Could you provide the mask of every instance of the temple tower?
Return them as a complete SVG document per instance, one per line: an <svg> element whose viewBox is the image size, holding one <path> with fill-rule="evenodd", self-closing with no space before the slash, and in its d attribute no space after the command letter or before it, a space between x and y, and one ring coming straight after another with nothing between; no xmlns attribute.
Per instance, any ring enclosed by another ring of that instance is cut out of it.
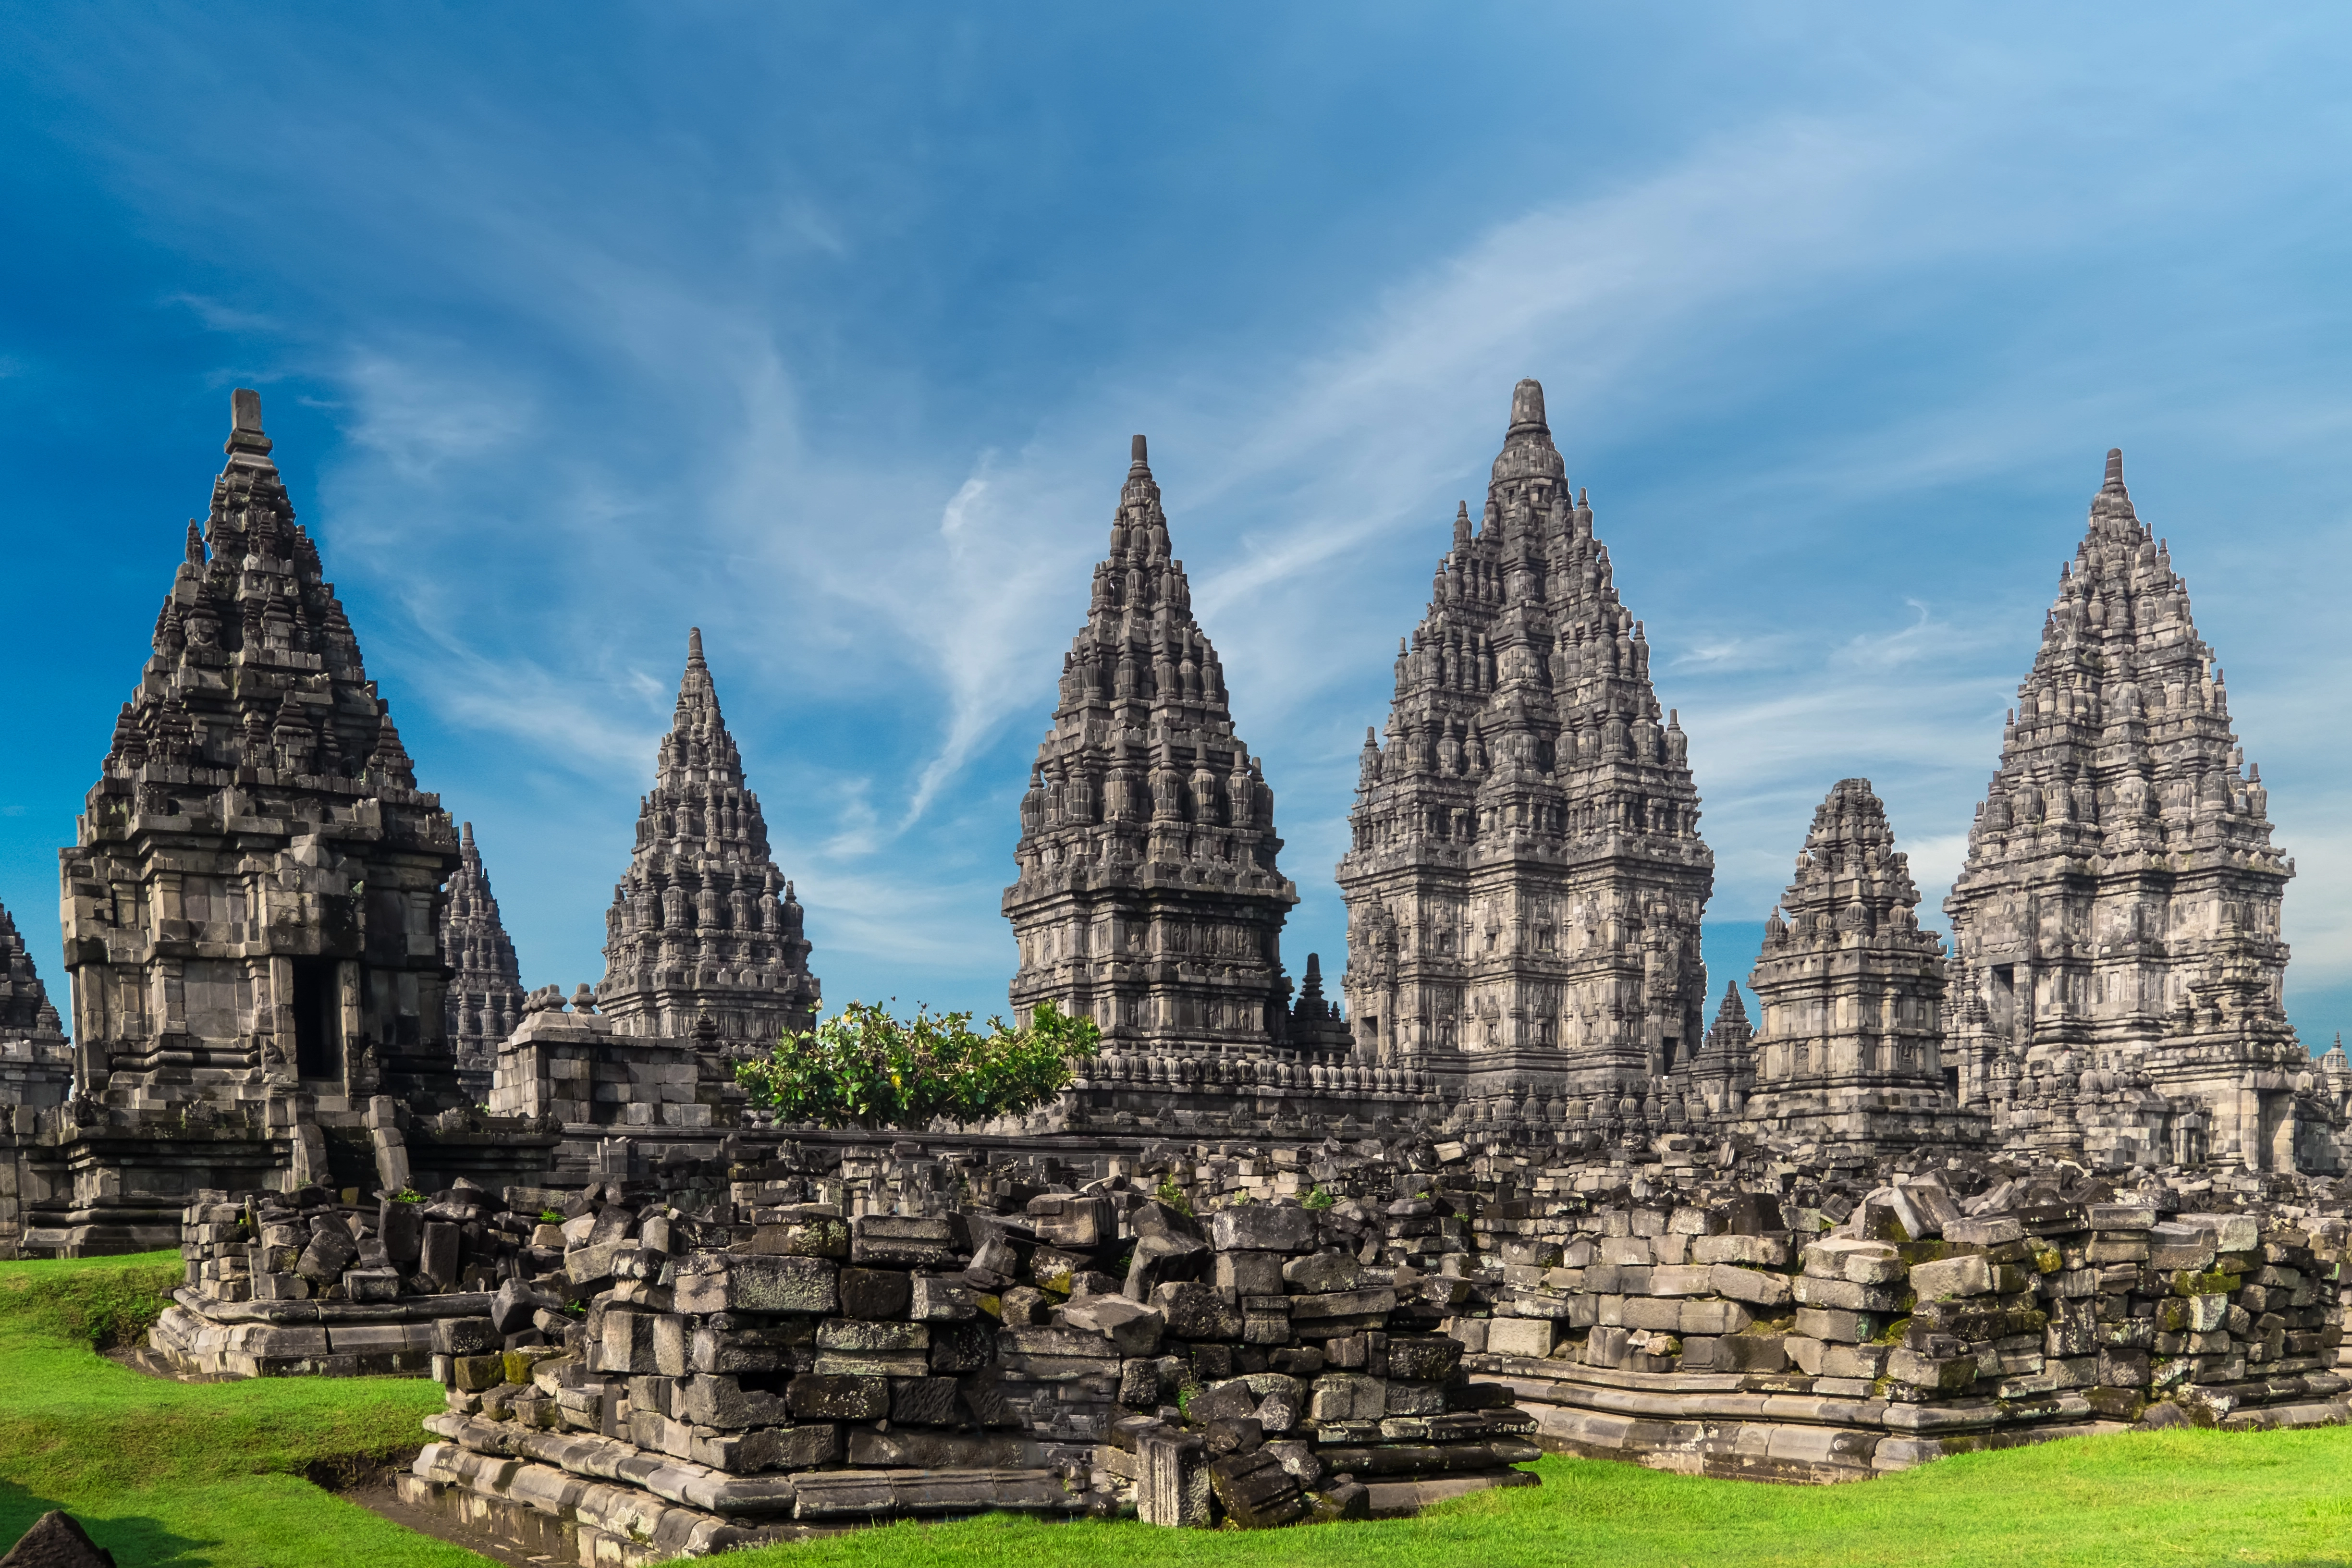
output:
<svg viewBox="0 0 2352 1568"><path fill-rule="evenodd" d="M1042 999L1096 1020L1111 1053L1181 1052L1192 1057L1261 1053L1286 1038L1289 993L1279 959L1279 931L1297 893L1277 867L1272 791L1234 729L1221 663L1192 614L1182 563L1171 558L1168 526L1142 436L1136 437L1105 560L1095 567L1089 614L1065 661L1054 725L1042 742L1023 804L1017 879L1002 900L1020 952L1010 1002L1024 1024Z"/></svg>
<svg viewBox="0 0 2352 1568"><path fill-rule="evenodd" d="M698 629L692 629L673 725L658 749L655 786L642 801L635 852L607 914L606 974L595 995L598 1008L622 1034L697 1038L709 1066L770 1051L786 1033L813 1027L820 1001L820 983L809 969L803 909L773 860L760 800L747 786L740 752L725 724Z"/></svg>
<svg viewBox="0 0 2352 1568"><path fill-rule="evenodd" d="M72 1060L58 1013L51 1004L23 939L7 910L0 907L0 1120L5 1120L11 1106L36 1110L60 1103L71 1087Z"/></svg>
<svg viewBox="0 0 2352 1568"><path fill-rule="evenodd" d="M461 861L456 831L436 795L422 791L386 706L364 670L357 640L271 460L257 394L240 389L208 520L189 524L173 585L155 623L152 651L61 861L61 921L73 996L76 1097L42 1123L41 1139L58 1163L27 1225L52 1231L42 1244L74 1251L117 1250L173 1237L187 1190L315 1182L370 1188L425 1179L448 1157L471 1173L509 1151L407 1149L403 1130L465 1105L448 1042L440 931L442 884Z"/></svg>
<svg viewBox="0 0 2352 1568"><path fill-rule="evenodd" d="M446 1026L462 1086L474 1104L488 1103L499 1046L520 1023L524 1000L517 960L477 847L470 821L462 826L460 867L449 881L442 931L443 947L455 973L446 992Z"/></svg>
<svg viewBox="0 0 2352 1568"><path fill-rule="evenodd" d="M1792 881L1768 921L1763 947L1750 980L1763 1016L1751 1047L1756 1077L1741 1121L1760 1132L1870 1149L1919 1142L1973 1143L1983 1140L1986 1118L1959 1114L1940 1060L1944 953L1940 939L1916 923L1918 893L1879 800L1864 778L1838 782L1817 811Z"/></svg>
<svg viewBox="0 0 2352 1568"><path fill-rule="evenodd" d="M1713 878L1680 725L1653 694L1644 630L1619 600L1585 495L1572 490L1546 423L1540 384L1527 379L1514 392L1509 426L1475 530L1465 505L1438 570L1427 615L1400 648L1385 747L1367 731L1350 846L1337 872L1349 913L1349 959L1343 983L1360 1058L1468 1076L1474 1096L1508 1086L1568 1098L1570 1118L1605 1117L1642 1102L1699 1045L1706 997L1698 936Z"/></svg>
<svg viewBox="0 0 2352 1568"><path fill-rule="evenodd" d="M1945 905L1954 933L1953 976L1970 999L1954 1013L1953 1056L1971 1101L1995 1109L2006 1131L2056 1152L2097 1142L2095 1099L2147 1089L2170 1107L2156 1159L2223 1159L2251 1169L2293 1169L2297 1154L2296 1078L2311 1065L2284 1012L2280 903L2294 865L2273 846L2259 770L2247 768L2231 728L2222 673L2191 621L2188 592L2163 542L2137 518L2113 450L2080 547L2065 566L2034 662L2004 728L2000 761L1970 832L1968 858Z"/></svg>

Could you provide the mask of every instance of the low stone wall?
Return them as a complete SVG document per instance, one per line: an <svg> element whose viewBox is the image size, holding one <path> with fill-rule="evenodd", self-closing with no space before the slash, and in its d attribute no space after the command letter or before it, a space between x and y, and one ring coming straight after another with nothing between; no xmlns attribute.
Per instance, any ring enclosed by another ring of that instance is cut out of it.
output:
<svg viewBox="0 0 2352 1568"><path fill-rule="evenodd" d="M188 1278L149 1336L149 1347L184 1374L211 1376L426 1374L436 1353L450 1353L449 1322L483 1317L500 1276L532 1266L532 1253L560 1262L562 1237L542 1215L578 1195L554 1189L509 1187L498 1194L465 1184L427 1197L383 1196L372 1204L344 1203L321 1187L289 1192L204 1193L183 1214L181 1248ZM564 1323L551 1317L547 1326L560 1334Z"/></svg>
<svg viewBox="0 0 2352 1568"><path fill-rule="evenodd" d="M1406 1506L1471 1485L1520 1479L1509 1467L1536 1457L1533 1417L1461 1373L1462 1344L1437 1331L1445 1310L1392 1270L1360 1262L1361 1223L1292 1205L1233 1207L1202 1223L1113 1176L1087 1192L1036 1194L1015 1214L842 1215L837 1205L802 1202L753 1209L744 1223L593 1193L571 1222L560 1270L507 1279L481 1320L454 1321L434 1370L451 1391L401 1495L565 1561L635 1563L793 1536L845 1522L1010 1509L1056 1515L1138 1513L1160 1522L1276 1524ZM566 1318L561 1342L520 1343L509 1337L551 1314Z"/></svg>

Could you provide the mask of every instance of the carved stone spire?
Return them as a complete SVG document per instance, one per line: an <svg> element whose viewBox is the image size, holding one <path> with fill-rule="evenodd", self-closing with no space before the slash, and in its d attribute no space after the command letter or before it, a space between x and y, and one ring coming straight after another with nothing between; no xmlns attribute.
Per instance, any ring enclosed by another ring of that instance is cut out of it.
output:
<svg viewBox="0 0 2352 1568"><path fill-rule="evenodd" d="M2000 760L1970 834L1967 860L1944 907L1954 927L1954 976L1978 991L1989 1018L1982 1058L1960 1063L1971 1100L1990 1104L1997 1078L2024 1098L2003 1131L2052 1151L2077 1152L2105 1140L2125 1163L2219 1156L2263 1170L2294 1165L2293 1089L2280 1077L2307 1065L2280 1001L2287 949L2279 933L2279 904L2294 867L2272 843L2264 788L2237 747L2221 671L2191 622L2189 595L2163 542L2136 515L2118 450L2110 450L2081 545L2063 569L2038 652L2003 732ZM2047 1111L2061 1079L2088 1071L2151 1075L2155 1092L2204 1103L2210 1113L2210 1148L2181 1150L2164 1127L2101 1130Z"/></svg>
<svg viewBox="0 0 2352 1568"><path fill-rule="evenodd" d="M773 860L759 798L747 787L739 750L724 721L698 629L692 629L671 730L659 746L654 787L641 804L635 852L608 912L607 970L595 1002L624 1034L696 1037L697 1022L707 1014L713 1028L707 1037L714 1064L769 1050L787 1033L814 1026L821 985L810 970L803 910Z"/></svg>
<svg viewBox="0 0 2352 1568"><path fill-rule="evenodd" d="M1698 925L1713 880L1680 725L1661 710L1651 684L1645 634L1619 599L1589 505L1571 489L1546 422L1541 385L1519 382L1476 532L1465 506L1437 571L1428 612L1399 655L1386 745L1362 753L1351 847L1338 868L1351 934L1346 988L1359 1051L1368 1058L1535 1085L1570 1098L1572 1116L1605 1118L1695 1052L1706 1017Z"/></svg>
<svg viewBox="0 0 2352 1568"><path fill-rule="evenodd" d="M141 683L118 721L100 780L89 794L77 847L61 852L68 963L83 997L125 997L98 1009L80 1031L83 1088L134 1109L202 1099L246 1100L315 1079L349 1097L389 1093L436 1109L459 1100L446 1036L435 907L442 879L459 863L456 834L436 796L416 790L414 769L272 460L256 392L233 394L233 426L200 542L184 553ZM172 932L153 949L108 938L126 929Z"/></svg>
<svg viewBox="0 0 2352 1568"><path fill-rule="evenodd" d="M51 1004L25 942L5 909L0 907L0 1126L5 1126L5 1106L41 1108L59 1104L70 1089L72 1063L58 1013ZM0 1204L0 1248L10 1240L7 1224L14 1204Z"/></svg>
<svg viewBox="0 0 2352 1568"><path fill-rule="evenodd" d="M1003 896L1020 952L1010 1001L1024 1022L1042 999L1096 1019L1113 1050L1257 1051L1284 1040L1289 1016L1278 933L1297 893L1277 868L1272 792L1232 723L1222 665L1192 613L1182 563L1171 558L1167 521L1139 434L1111 525L1108 557L1095 568L1089 614L1065 662L1054 725L1042 742L1024 805L1016 882Z"/></svg>
<svg viewBox="0 0 2352 1568"><path fill-rule="evenodd" d="M447 993L447 1030L456 1056L459 1078L475 1104L488 1104L499 1046L520 1022L525 996L513 945L504 927L468 821L462 827L461 865L449 881L442 929L443 947L455 973Z"/></svg>
<svg viewBox="0 0 2352 1568"><path fill-rule="evenodd" d="M58 1196L51 1245L84 1252L133 1249L175 1239L184 1192L205 1185L436 1184L482 1163L446 1166L425 1122L465 1103L447 1039L438 903L444 880L461 862L456 830L436 795L424 792L273 461L257 395L240 388L207 519L193 544L173 529L174 580L147 660L60 865L63 937L76 999L76 1087L106 1112L66 1141L77 1176L63 1192L121 1192L120 1205L92 1214ZM156 1160L157 1138L171 1142L169 1185L137 1166ZM341 1170L329 1168L329 1133L347 1154Z"/></svg>
<svg viewBox="0 0 2352 1568"><path fill-rule="evenodd" d="M1944 952L1939 938L1916 924L1918 893L1879 799L1865 778L1838 782L1819 809L1750 980L1763 1015L1752 1046L1757 1077L1745 1113L1760 1131L1875 1147L1941 1139L1969 1141L1945 1088L1940 1054Z"/></svg>

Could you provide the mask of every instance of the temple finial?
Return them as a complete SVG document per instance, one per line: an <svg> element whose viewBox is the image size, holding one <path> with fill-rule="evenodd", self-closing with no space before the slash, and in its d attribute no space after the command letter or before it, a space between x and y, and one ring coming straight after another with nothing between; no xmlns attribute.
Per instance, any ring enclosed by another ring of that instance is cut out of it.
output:
<svg viewBox="0 0 2352 1568"><path fill-rule="evenodd" d="M698 627L689 627L688 661L689 668L705 667L701 635Z"/></svg>
<svg viewBox="0 0 2352 1568"><path fill-rule="evenodd" d="M238 387L232 392L232 432L223 450L232 453L246 452L266 455L272 449L273 444L263 431L260 399L258 391Z"/></svg>
<svg viewBox="0 0 2352 1568"><path fill-rule="evenodd" d="M1511 423L1514 426L1547 426L1543 390L1539 382L1528 377L1517 383L1513 395Z"/></svg>
<svg viewBox="0 0 2352 1568"><path fill-rule="evenodd" d="M2120 447L2111 448L2107 454L2103 489L2108 491L2120 491L2125 489L2123 476L2123 456Z"/></svg>
<svg viewBox="0 0 2352 1568"><path fill-rule="evenodd" d="M1148 445L1146 435L1137 433L1131 438L1131 470L1148 470Z"/></svg>

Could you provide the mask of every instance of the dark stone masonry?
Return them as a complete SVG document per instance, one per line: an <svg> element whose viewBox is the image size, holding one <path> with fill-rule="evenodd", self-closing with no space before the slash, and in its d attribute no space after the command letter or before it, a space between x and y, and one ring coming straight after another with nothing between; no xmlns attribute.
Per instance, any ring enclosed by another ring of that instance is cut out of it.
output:
<svg viewBox="0 0 2352 1568"><path fill-rule="evenodd" d="M51 1005L23 934L0 912L0 1256L84 1256L179 1245L188 1274L148 1353L184 1375L432 1375L450 1391L403 1496L553 1561L626 1564L885 1518L999 1510L1255 1526L1397 1512L1477 1485L1518 1484L1542 1447L1757 1479L1856 1479L1968 1449L2175 1422L2247 1428L2339 1421L2351 1071L2340 1046L2315 1062L2284 1015L2279 909L2291 875L2166 542L2137 519L2114 452L2010 721L1939 938L1870 782L1830 777L1748 981L1712 1000L1698 937L1714 876L1685 739L1530 381L1519 383L1481 515L1461 507L1423 620L1400 647L1387 725L1368 731L1339 884L1349 928L1336 999L1314 953L1292 975L1280 934L1296 901L1263 763L1234 731L1228 672L1199 621L1139 436L1021 809L1009 920L1016 1018L1050 1001L1100 1026L1104 1049L1052 1105L1011 1123L875 1137L774 1125L734 1081L735 1066L818 1016L809 920L777 862L697 631L609 917L602 984L526 988L474 837L424 788L272 460L257 395L241 390L207 519L189 525L151 647L59 866L68 1019Z"/></svg>

